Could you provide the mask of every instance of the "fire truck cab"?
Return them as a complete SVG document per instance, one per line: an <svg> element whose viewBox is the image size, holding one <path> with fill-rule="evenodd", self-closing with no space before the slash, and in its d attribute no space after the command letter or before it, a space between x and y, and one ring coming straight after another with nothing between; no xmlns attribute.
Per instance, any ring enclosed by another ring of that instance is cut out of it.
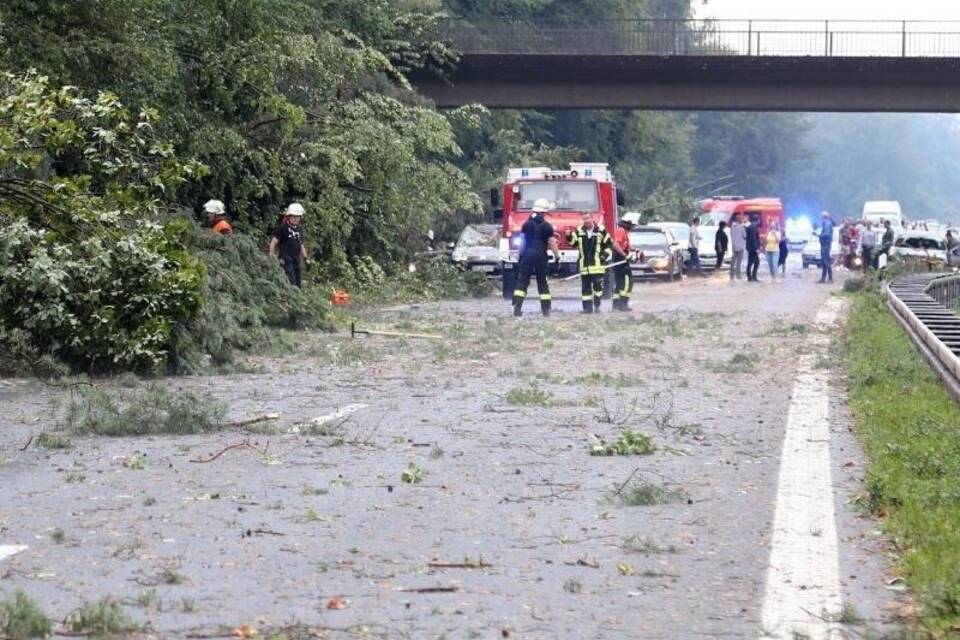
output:
<svg viewBox="0 0 960 640"><path fill-rule="evenodd" d="M520 232L522 226L530 217L533 205L538 199L546 199L551 207L544 217L554 228L560 252L560 273L576 273L578 258L577 250L570 245L567 235L582 224L584 213L592 214L597 222L612 233L618 222L618 206L623 206L623 194L616 186L607 163L571 163L569 170L555 170L545 167L511 168L501 189L491 189L491 201L495 217L502 221L502 236L500 242L500 255L503 271L503 298L511 298L515 287L523 238Z"/></svg>

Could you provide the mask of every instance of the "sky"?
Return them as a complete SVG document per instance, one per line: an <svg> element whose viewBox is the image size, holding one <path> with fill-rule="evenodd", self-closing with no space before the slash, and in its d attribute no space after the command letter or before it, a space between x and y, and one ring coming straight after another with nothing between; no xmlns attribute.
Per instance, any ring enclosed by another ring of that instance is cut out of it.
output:
<svg viewBox="0 0 960 640"><path fill-rule="evenodd" d="M867 0L707 0L706 5L701 5L701 0L694 0L697 17L720 19L782 19L815 20L833 19L870 20L960 20L960 0L917 0L903 1Z"/></svg>

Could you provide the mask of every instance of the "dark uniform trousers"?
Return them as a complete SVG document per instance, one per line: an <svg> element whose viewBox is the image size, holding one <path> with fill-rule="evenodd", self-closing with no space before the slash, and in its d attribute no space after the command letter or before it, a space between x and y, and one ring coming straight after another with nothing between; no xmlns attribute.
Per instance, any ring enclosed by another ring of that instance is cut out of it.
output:
<svg viewBox="0 0 960 640"><path fill-rule="evenodd" d="M604 273L581 273L581 286L583 313L592 313L599 312L603 295Z"/></svg>
<svg viewBox="0 0 960 640"><path fill-rule="evenodd" d="M614 267L615 288L614 299L614 308L618 308L624 310L628 310L629 301L632 295L633 283L630 262ZM624 260L627 258L618 258L617 260Z"/></svg>
<svg viewBox="0 0 960 640"><path fill-rule="evenodd" d="M527 290L532 276L536 276L538 292L543 315L550 315L552 297L548 286L548 263L546 255L532 257L525 257L520 261L519 272L513 296L513 303L515 311L519 312L526 297Z"/></svg>

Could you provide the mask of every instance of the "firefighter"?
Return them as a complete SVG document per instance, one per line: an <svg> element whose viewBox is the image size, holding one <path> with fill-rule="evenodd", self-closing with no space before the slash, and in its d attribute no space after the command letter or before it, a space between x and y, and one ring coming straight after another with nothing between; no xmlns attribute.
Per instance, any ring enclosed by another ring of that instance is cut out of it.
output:
<svg viewBox="0 0 960 640"><path fill-rule="evenodd" d="M307 258L307 252L304 243L304 234L301 224L305 211L303 206L298 203L292 203L285 210L282 223L275 231L270 241L269 252L271 256L280 258L285 273L290 283L297 288L302 287L302 264Z"/></svg>
<svg viewBox="0 0 960 640"><path fill-rule="evenodd" d="M604 264L609 261L613 253L612 242L609 235L602 225L597 225L594 220L594 214L584 213L582 224L570 234L570 242L579 252L579 270L581 277L583 314L599 313L603 294L603 285L605 269Z"/></svg>
<svg viewBox="0 0 960 640"><path fill-rule="evenodd" d="M613 309L619 311L629 311L629 303L632 293L633 286L631 268L631 251L629 233L639 222L639 213L627 213L620 222L618 228L613 232L612 245L614 253L614 261L623 263L613 267L615 282L615 291L613 299Z"/></svg>
<svg viewBox="0 0 960 640"><path fill-rule="evenodd" d="M518 317L522 315L522 307L532 274L536 276L537 286L543 316L550 316L552 298L548 283L548 250L552 251L555 259L559 263L559 253L552 225L543 218L543 214L550 210L550 203L545 199L539 199L534 202L531 215L521 228L523 242L520 255L519 272L513 296L514 315Z"/></svg>
<svg viewBox="0 0 960 640"><path fill-rule="evenodd" d="M219 200L209 200L204 206L204 210L207 215L207 219L213 232L220 235L232 235L233 231L232 226L228 220L224 203Z"/></svg>

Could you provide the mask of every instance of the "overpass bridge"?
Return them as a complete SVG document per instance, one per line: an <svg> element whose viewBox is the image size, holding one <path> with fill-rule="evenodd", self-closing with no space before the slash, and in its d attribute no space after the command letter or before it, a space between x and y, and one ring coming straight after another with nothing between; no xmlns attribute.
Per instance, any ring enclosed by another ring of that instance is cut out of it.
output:
<svg viewBox="0 0 960 640"><path fill-rule="evenodd" d="M492 108L612 108L680 110L833 111L870 112L960 112L960 23L946 22L741 21L639 20L601 22L593 25L496 21L472 22L444 21L441 35L462 54L458 66L446 79L423 72L412 77L415 86L441 108L480 103Z"/></svg>

